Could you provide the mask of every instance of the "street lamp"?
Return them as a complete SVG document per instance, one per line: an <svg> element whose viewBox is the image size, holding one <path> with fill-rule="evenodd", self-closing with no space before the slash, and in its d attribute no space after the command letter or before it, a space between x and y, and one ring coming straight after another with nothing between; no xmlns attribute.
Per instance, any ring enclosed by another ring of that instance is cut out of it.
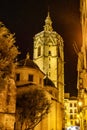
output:
<svg viewBox="0 0 87 130"><path fill-rule="evenodd" d="M83 102L81 101L79 101L78 104L79 107L82 107L83 106Z"/></svg>

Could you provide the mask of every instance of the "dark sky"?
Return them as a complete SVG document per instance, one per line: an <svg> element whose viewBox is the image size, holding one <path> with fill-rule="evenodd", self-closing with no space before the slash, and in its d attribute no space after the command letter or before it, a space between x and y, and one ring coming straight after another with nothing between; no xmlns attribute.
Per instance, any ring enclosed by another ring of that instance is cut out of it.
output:
<svg viewBox="0 0 87 130"><path fill-rule="evenodd" d="M76 93L76 88L77 72L76 68L77 60L77 55L74 50L73 45L73 44L75 41L77 45L80 50L81 42L81 30L80 19L79 14L80 16L79 7L79 1L81 0L31 0L33 1L27 0L5 0L1 0L0 3L0 19L11 32L11 33L15 33L16 40L16 44L19 48L21 52L20 58L21 57L25 57L25 56L28 50L29 51L32 59L33 49L33 38L35 34L43 30L44 22L47 15L48 9L49 6L50 14L53 24L53 29L62 36L63 40L64 40L65 66L65 90L66 92L70 92L73 95L77 94Z"/></svg>

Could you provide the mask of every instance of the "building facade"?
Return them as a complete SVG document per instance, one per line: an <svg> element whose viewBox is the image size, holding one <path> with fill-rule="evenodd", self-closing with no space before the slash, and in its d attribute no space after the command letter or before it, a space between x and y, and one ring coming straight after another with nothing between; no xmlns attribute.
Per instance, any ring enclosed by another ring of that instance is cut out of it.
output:
<svg viewBox="0 0 87 130"><path fill-rule="evenodd" d="M55 31L53 31L52 23L49 12L48 13L48 14L45 20L44 30L34 36L34 52L33 59L35 63L37 63L41 70L52 80L59 92L58 93L58 99L62 104L64 101L64 46L62 37Z"/></svg>
<svg viewBox="0 0 87 130"><path fill-rule="evenodd" d="M38 87L43 87L44 83L43 84L43 79L45 75L39 68L37 64L32 61L29 57L29 53L27 53L26 58L18 62L15 74L16 76L15 77L16 85L19 86L24 84L28 84L32 83L34 85L38 85Z"/></svg>
<svg viewBox="0 0 87 130"><path fill-rule="evenodd" d="M80 122L80 126L82 130L86 130L87 128L87 0L80 0L80 15L81 19L79 20L81 20L82 34L82 43L81 50L78 54L78 63L77 67L78 75L77 83L78 93L78 104L82 104L78 106L79 114ZM81 102L83 103L80 103Z"/></svg>
<svg viewBox="0 0 87 130"><path fill-rule="evenodd" d="M17 89L17 94L20 95L20 93L27 92L34 87L42 88L44 89L46 93L48 98L52 104L50 111L46 117L47 118L45 118L37 125L36 126L34 129L35 130L45 130L43 129L50 130L62 130L62 128L64 128L63 120L62 119L63 115L62 111L63 107L61 103L57 100L58 92L58 91L54 84L40 69L37 65L36 63L29 59L29 55L27 55L25 59L20 61L17 66L16 70L15 71L15 78ZM20 130L20 121L17 120L17 117L16 119L16 128L14 129L19 130ZM24 130L24 126L23 129Z"/></svg>
<svg viewBox="0 0 87 130"><path fill-rule="evenodd" d="M31 86L40 87L44 88L48 96L48 97L52 103L52 107L50 112L45 119L40 122L34 129L35 130L45 130L43 129L50 130L60 130L64 129L64 52L63 47L64 49L63 40L62 38L57 32L53 31L52 24L52 23L49 12L46 18L44 27L44 31L41 32L35 35L34 40L34 58L33 56L34 63L33 61L29 59L29 55L28 53L25 59L18 62L17 67L15 70L15 81L14 83L14 79L10 78L7 79L6 82L0 82L0 86L2 86L0 89L0 129L3 130L20 130L19 124L17 124L21 122L17 122L16 114L17 109L16 104L16 100L17 94L21 92L28 92Z"/></svg>
<svg viewBox="0 0 87 130"><path fill-rule="evenodd" d="M70 97L70 94L69 93L65 93L64 103L65 107L65 127L66 129L71 126L77 126L78 122L77 123L78 116L77 118L78 113L77 104L77 98L75 97Z"/></svg>

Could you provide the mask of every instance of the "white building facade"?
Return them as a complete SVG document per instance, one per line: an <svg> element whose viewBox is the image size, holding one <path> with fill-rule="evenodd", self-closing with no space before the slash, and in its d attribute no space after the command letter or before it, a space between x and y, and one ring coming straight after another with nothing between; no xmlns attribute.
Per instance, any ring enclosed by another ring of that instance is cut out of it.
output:
<svg viewBox="0 0 87 130"><path fill-rule="evenodd" d="M65 127L67 128L73 126L77 126L78 124L78 119L77 114L78 116L77 102L77 98L75 97L70 97L70 94L69 93L65 93L64 106L65 104Z"/></svg>

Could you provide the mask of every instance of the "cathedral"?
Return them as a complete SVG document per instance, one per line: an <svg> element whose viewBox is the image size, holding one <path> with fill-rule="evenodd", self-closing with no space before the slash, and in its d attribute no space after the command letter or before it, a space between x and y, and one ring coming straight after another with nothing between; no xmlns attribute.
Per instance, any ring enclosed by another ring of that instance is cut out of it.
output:
<svg viewBox="0 0 87 130"><path fill-rule="evenodd" d="M3 88L0 92L1 97L0 104L0 128L3 130L25 130L25 124L22 129L20 126L20 120L17 119L19 115L15 115L18 110L18 109L16 105L17 100L17 96L21 93L28 92L32 87L36 87L43 88L46 92L51 103L52 103L52 107L49 114L33 129L36 130L45 130L43 129L50 130L60 130L64 129L64 46L62 37L55 31L53 30L52 23L50 15L49 11L45 20L44 30L34 36L34 41L33 56L33 60L30 59L29 54L30 53L27 53L26 58L20 61L19 60L15 69L15 73L14 80L9 79L8 81L9 81L7 85L4 85L4 90ZM13 89L10 88L13 87Z"/></svg>
<svg viewBox="0 0 87 130"><path fill-rule="evenodd" d="M52 23L49 11L48 14L45 20L44 30L43 31L39 33L34 36L34 52L33 59L36 64L38 64L38 65L43 72L52 80L58 90L58 102L59 100L62 104L64 100L64 46L62 37L55 31L53 31Z"/></svg>

